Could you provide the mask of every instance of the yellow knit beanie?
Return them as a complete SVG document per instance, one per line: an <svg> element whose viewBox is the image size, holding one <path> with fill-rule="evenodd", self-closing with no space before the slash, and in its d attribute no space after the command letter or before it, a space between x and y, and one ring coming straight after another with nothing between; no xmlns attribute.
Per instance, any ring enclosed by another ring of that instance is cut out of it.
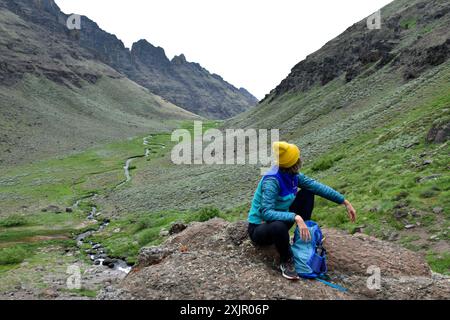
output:
<svg viewBox="0 0 450 320"><path fill-rule="evenodd" d="M273 145L274 154L277 165L282 168L289 168L293 166L297 163L300 158L300 149L296 145L285 142L275 142Z"/></svg>

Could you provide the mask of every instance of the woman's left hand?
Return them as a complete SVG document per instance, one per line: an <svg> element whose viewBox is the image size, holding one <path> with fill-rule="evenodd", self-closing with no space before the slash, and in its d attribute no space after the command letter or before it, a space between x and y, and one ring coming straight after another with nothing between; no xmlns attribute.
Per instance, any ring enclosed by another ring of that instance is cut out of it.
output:
<svg viewBox="0 0 450 320"><path fill-rule="evenodd" d="M348 213L348 215L350 219L353 223L356 222L357 217L356 212L356 211L353 207L351 203L347 200L345 200L344 205L345 206Z"/></svg>

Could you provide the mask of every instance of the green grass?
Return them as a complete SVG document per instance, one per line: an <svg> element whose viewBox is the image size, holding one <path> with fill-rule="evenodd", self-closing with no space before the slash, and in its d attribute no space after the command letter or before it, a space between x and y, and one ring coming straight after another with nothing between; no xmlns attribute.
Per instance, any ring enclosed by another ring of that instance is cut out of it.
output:
<svg viewBox="0 0 450 320"><path fill-rule="evenodd" d="M446 275L450 275L450 253L446 252L441 254L438 254L433 252L429 252L427 255L427 261L428 263L431 267L433 271Z"/></svg>
<svg viewBox="0 0 450 320"><path fill-rule="evenodd" d="M332 157L328 156L323 157L318 160L311 166L311 170L315 172L328 170L329 169L333 167L337 162L344 158L344 155L339 154Z"/></svg>
<svg viewBox="0 0 450 320"><path fill-rule="evenodd" d="M129 214L113 221L103 232L94 235L88 239L102 244L107 249L110 256L126 259L127 263L135 263L139 251L142 247L161 244L166 238L159 235L162 229L169 230L172 223L176 222L189 223L196 221L199 222L204 222L216 217L222 218L228 221L237 221L247 209L241 208L237 208L233 210L224 211L211 207L206 207L198 210L188 211L174 211L154 212ZM121 230L115 233L114 230Z"/></svg>
<svg viewBox="0 0 450 320"><path fill-rule="evenodd" d="M14 168L0 169L0 196L2 200L2 212L12 212L20 210L24 207L36 211L50 204L54 204L64 208L73 205L76 199L95 193L104 193L113 188L124 180L123 167L127 158L146 154L142 136L124 141L108 144L104 146L91 149L71 156L37 162L33 164L19 166ZM167 141L171 137L167 134L158 134L151 140L150 149L153 144ZM161 151L159 146L147 161L161 156L166 151ZM138 165L133 162L132 171L136 171ZM0 223L0 226L8 220ZM8 181L3 184L1 181Z"/></svg>
<svg viewBox="0 0 450 320"><path fill-rule="evenodd" d="M1 246L6 246L9 242L13 243L20 242L32 242L34 237L45 236L49 237L53 236L70 237L75 233L79 232L78 227L85 219L85 215L83 213L71 214L38 213L28 216L26 219L26 224L5 228L0 228L0 240Z"/></svg>
<svg viewBox="0 0 450 320"><path fill-rule="evenodd" d="M22 247L8 247L10 248L6 248L0 249L0 265L11 265L18 264L24 261L30 253L25 249Z"/></svg>
<svg viewBox="0 0 450 320"><path fill-rule="evenodd" d="M404 29L412 29L416 27L417 23L417 19L413 17L405 19L401 21L400 22L400 26Z"/></svg>
<svg viewBox="0 0 450 320"><path fill-rule="evenodd" d="M92 298L96 298L98 294L99 293L95 290L91 290L82 288L80 289L68 289L64 290L64 291L75 294L78 296Z"/></svg>
<svg viewBox="0 0 450 320"><path fill-rule="evenodd" d="M1 219L0 220L0 227L8 228L15 227L23 226L27 224L27 220L26 217L18 215L12 215L5 218Z"/></svg>
<svg viewBox="0 0 450 320"><path fill-rule="evenodd" d="M450 175L448 171L448 153L450 149L448 145L429 144L425 141L426 133L435 120L445 116L450 100L450 93L443 92L398 118L393 119L383 127L364 133L328 152L313 162L307 163L304 172L333 187L342 192L354 205L358 213L358 224L366 224L365 232L381 238L394 231L404 230L403 222L393 217L394 207L401 202L406 202L408 207L421 211L423 216L416 218L407 216L408 223L420 222L422 227L431 232L444 232L450 223L448 213L443 216L444 223L438 222L438 217L432 211L433 207L439 206L445 208L450 207ZM315 219L325 226L341 228L350 232L355 227L348 220L344 209L320 198L316 203ZM427 250L430 244L418 246L412 243L418 239L413 235L399 240L405 247L418 251ZM447 255L440 259L429 258L430 264L435 272L450 267ZM440 174L439 178L418 183L417 180L435 174ZM411 136L417 137L417 143L411 147L405 148ZM429 165L422 165L423 159L432 158L433 162ZM346 156L342 157L343 149Z"/></svg>

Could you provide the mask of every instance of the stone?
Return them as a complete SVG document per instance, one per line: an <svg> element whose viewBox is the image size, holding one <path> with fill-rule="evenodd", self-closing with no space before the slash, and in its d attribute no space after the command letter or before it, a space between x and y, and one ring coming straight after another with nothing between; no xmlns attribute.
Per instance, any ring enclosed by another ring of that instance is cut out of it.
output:
<svg viewBox="0 0 450 320"><path fill-rule="evenodd" d="M439 235L432 235L430 238L431 241L436 241L440 240L439 237Z"/></svg>
<svg viewBox="0 0 450 320"><path fill-rule="evenodd" d="M186 225L180 222L173 223L169 230L169 234L172 235L180 233L186 229L187 227Z"/></svg>
<svg viewBox="0 0 450 320"><path fill-rule="evenodd" d="M159 234L160 237L167 237L169 235L169 231L165 230L166 229L161 229L161 230Z"/></svg>
<svg viewBox="0 0 450 320"><path fill-rule="evenodd" d="M364 229L368 226L364 225L359 226L355 227L352 231L352 234L359 233L363 233Z"/></svg>
<svg viewBox="0 0 450 320"><path fill-rule="evenodd" d="M243 241L248 238L248 222L244 221L240 221L226 229L226 232L229 238L233 244L237 246L242 244Z"/></svg>
<svg viewBox="0 0 450 320"><path fill-rule="evenodd" d="M433 209L433 213L438 214L442 214L444 211L442 207L436 207L434 208Z"/></svg>
<svg viewBox="0 0 450 320"><path fill-rule="evenodd" d="M114 259L108 257L103 261L103 265L109 267L111 267L111 264L113 268L114 266L114 265L117 261L118 260Z"/></svg>
<svg viewBox="0 0 450 320"><path fill-rule="evenodd" d="M397 232L393 232L389 235L388 240L389 241L395 241L399 238L399 234Z"/></svg>
<svg viewBox="0 0 450 320"><path fill-rule="evenodd" d="M173 253L173 250L159 247L145 247L140 250L138 258L138 266L140 267L144 267L153 265L158 264L165 259L165 258Z"/></svg>
<svg viewBox="0 0 450 320"><path fill-rule="evenodd" d="M416 218L421 216L420 210L419 212L417 209L411 209L409 213L412 217Z"/></svg>
<svg viewBox="0 0 450 320"><path fill-rule="evenodd" d="M409 225L405 225L405 229L409 230L414 228L417 226L414 224L407 224Z"/></svg>
<svg viewBox="0 0 450 320"><path fill-rule="evenodd" d="M233 299L237 296L243 299L284 299L301 296L310 299L362 299L366 298L385 299L413 299L448 297L450 289L447 280L433 280L430 269L422 255L403 248L393 243L380 240L364 234L350 235L342 231L324 228L325 243L328 253L328 265L333 282L350 289L347 294L316 282L299 281L295 283L284 281L277 269L277 254L273 246L254 246L246 235L246 222L229 223L221 219L213 219L203 223L191 223L186 230L167 239L161 246L142 249L138 257L138 264L118 286L121 293L136 299L202 299L206 297L210 299ZM367 268L372 265L378 266L383 272L382 290L367 292ZM422 283L419 279L427 279L427 290L420 290ZM188 253L183 254L178 251L181 245L189 248ZM406 287L400 280L406 277L410 280ZM235 243L241 243L238 248Z"/></svg>
<svg viewBox="0 0 450 320"><path fill-rule="evenodd" d="M427 142L432 143L443 143L450 139L450 122L446 122L442 123L435 123L431 129L429 131L427 135Z"/></svg>
<svg viewBox="0 0 450 320"><path fill-rule="evenodd" d="M402 209L398 209L394 210L394 216L396 219L400 219L404 218L408 216L408 210L403 208Z"/></svg>
<svg viewBox="0 0 450 320"><path fill-rule="evenodd" d="M441 174L434 174L432 175L420 178L419 178L416 180L420 183L422 183L432 180L436 180L442 176Z"/></svg>

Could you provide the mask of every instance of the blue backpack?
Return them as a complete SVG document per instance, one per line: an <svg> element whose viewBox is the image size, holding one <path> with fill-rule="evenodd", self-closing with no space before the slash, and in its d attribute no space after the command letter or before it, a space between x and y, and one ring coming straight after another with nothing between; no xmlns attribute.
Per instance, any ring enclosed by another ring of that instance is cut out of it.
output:
<svg viewBox="0 0 450 320"><path fill-rule="evenodd" d="M310 231L311 237L311 242L304 242L300 236L299 228L297 227L295 231L293 243L291 247L294 258L295 267L297 272L300 277L311 279L314 279L325 276L327 272L326 257L326 251L323 246L323 240L324 240L322 232L318 224L312 221L305 221L306 224Z"/></svg>

